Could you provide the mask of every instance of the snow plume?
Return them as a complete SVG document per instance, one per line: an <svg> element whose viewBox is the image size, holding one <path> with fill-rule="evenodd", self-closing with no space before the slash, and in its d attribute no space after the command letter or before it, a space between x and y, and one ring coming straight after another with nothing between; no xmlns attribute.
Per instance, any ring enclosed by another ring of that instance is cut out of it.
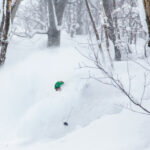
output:
<svg viewBox="0 0 150 150"><path fill-rule="evenodd" d="M0 93L1 97L0 102L0 139L4 140L8 138L14 138L25 139L29 141L34 141L47 138L57 138L61 137L80 126L82 127L88 125L92 121L106 114L115 113L121 111L113 103L110 99L110 95L114 95L112 91L117 91L100 84L95 81L86 79L88 72L78 68L78 63L83 59L76 50L69 45L66 47L68 41L66 41L65 45L60 48L49 51L49 49L45 49L41 44L40 46L39 37L37 37L29 42L32 44L30 44L24 40L17 45L18 41L11 43L6 63L6 67L0 73ZM55 82L61 80L65 82L61 92L56 92L54 88ZM107 97L103 97L103 93L111 93ZM64 122L66 122L70 125L68 127L64 126ZM28 57L27 56L27 51L29 52ZM16 59L11 58L15 56ZM107 92L105 90L107 87ZM5 138L2 136L5 135Z"/></svg>

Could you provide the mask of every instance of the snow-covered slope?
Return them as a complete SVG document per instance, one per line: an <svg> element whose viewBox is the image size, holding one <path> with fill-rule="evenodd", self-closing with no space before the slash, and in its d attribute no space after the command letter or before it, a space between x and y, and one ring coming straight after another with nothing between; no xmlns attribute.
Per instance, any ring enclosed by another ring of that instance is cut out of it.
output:
<svg viewBox="0 0 150 150"><path fill-rule="evenodd" d="M46 49L42 37L37 37L31 40L20 40L14 39L9 48L6 65L0 72L0 97L1 95L0 104L0 138L3 142L7 139L21 138L28 141L34 140L33 141L46 138L58 138L73 130L78 126L86 126L92 121L106 114L108 114L120 112L120 108L116 107L115 102L111 97L115 95L121 96L121 94L115 90L90 79L86 79L88 76L88 70L83 69L79 69L79 62L83 61L83 59L78 52L74 49L73 42L65 39L61 48L55 49ZM61 92L56 92L54 89L54 83L59 80L63 80L65 84ZM67 128L63 124L64 122L68 122L69 126ZM67 41L71 45L67 45Z"/></svg>
<svg viewBox="0 0 150 150"><path fill-rule="evenodd" d="M53 49L46 49L45 37L37 37L31 40L22 40L15 38L9 46L7 59L5 67L0 72L0 148L5 150L30 150L35 149L40 150L44 149L61 150L63 149L68 150L80 149L84 150L95 150L100 149L107 150L111 149L118 150L141 150L142 147L145 150L149 148L149 133L147 129L150 120L148 116L139 115L126 111L122 112L122 108L117 105L127 99L118 91L112 87L100 83L88 78L90 69L79 69L79 63L87 61L76 51L74 42L68 37L64 36L61 48ZM122 76L125 83L126 81L126 70L122 67L126 65L125 61L120 63L116 64L117 69ZM59 80L63 80L65 83L61 92L56 92L54 89L54 83ZM138 66L134 71L134 67L132 64L132 72L138 71ZM68 122L69 126L64 126L64 122ZM71 134L64 137L65 135L71 132ZM93 124L93 120L97 120ZM138 88L138 83L136 87L133 88ZM76 131L72 133L75 129Z"/></svg>
<svg viewBox="0 0 150 150"><path fill-rule="evenodd" d="M127 111L123 111L122 113L115 115L107 115L96 121L87 127L85 128L77 128L76 131L60 139L51 141L49 139L31 144L31 143L18 144L14 142L4 146L4 150L34 150L32 149L41 150L50 150L48 149L57 150L77 150L75 149L82 150L100 150L98 149L109 150L149 150L150 148L150 137L149 132L148 130L150 121L149 116L145 116L137 114Z"/></svg>

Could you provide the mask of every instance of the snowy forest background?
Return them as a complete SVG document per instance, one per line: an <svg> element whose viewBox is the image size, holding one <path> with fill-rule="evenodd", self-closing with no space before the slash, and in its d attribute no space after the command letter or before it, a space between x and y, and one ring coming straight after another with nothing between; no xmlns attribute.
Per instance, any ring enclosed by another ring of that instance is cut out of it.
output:
<svg viewBox="0 0 150 150"><path fill-rule="evenodd" d="M0 0L0 149L5 150L29 150L33 149L72 150L97 150L101 149L106 150L112 149L119 150L150 150L149 130L150 116L150 58L150 0ZM56 92L54 88L55 83L61 79L65 84L60 92ZM63 123L67 122L67 126Z"/></svg>

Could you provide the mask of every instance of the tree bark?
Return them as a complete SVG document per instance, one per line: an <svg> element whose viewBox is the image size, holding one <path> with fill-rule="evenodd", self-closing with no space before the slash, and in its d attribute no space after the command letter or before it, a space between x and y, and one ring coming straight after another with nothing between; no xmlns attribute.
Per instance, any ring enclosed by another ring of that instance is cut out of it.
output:
<svg viewBox="0 0 150 150"><path fill-rule="evenodd" d="M6 3L5 14L6 16L4 18L4 27L2 31L0 32L2 32L1 41L1 45L0 60L0 65L3 65L5 61L7 48L8 46L8 38L10 23L11 6L12 2L11 0L7 0Z"/></svg>
<svg viewBox="0 0 150 150"><path fill-rule="evenodd" d="M143 0L146 14L146 19L148 27L149 39L148 43L148 47L150 47L150 0Z"/></svg>
<svg viewBox="0 0 150 150"><path fill-rule="evenodd" d="M103 0L103 4L106 16L107 16L109 25L108 30L109 37L112 42L113 42L115 53L115 60L120 61L121 59L121 54L120 50L117 46L116 43L117 41L115 33L115 29L113 25L113 20L111 14L113 11L113 4L112 0Z"/></svg>
<svg viewBox="0 0 150 150"><path fill-rule="evenodd" d="M61 34L60 29L57 29L62 25L62 21L65 8L67 1L68 0L59 0L61 1L55 0L56 1L51 0L47 0L48 4L49 21L48 37L48 47L55 47L60 46L60 36Z"/></svg>
<svg viewBox="0 0 150 150"><path fill-rule="evenodd" d="M79 0L78 2L77 9L77 22L78 26L76 30L76 34L78 35L82 35L83 33L83 7L84 5L83 0Z"/></svg>
<svg viewBox="0 0 150 150"><path fill-rule="evenodd" d="M90 8L88 2L88 0L85 0L85 2L89 16L92 24L93 28L96 38L96 39L98 42L98 47L101 53L103 60L105 60L104 55L104 54L101 43L100 44L100 39L98 31L96 27L96 25L93 18Z"/></svg>
<svg viewBox="0 0 150 150"><path fill-rule="evenodd" d="M14 21L15 16L19 5L21 1L22 0L16 0L13 6L12 5L12 0L3 0L3 4L2 8L3 6L2 18L0 26L0 66L4 64L6 58L6 54L8 45L8 39L9 35L10 23Z"/></svg>
<svg viewBox="0 0 150 150"><path fill-rule="evenodd" d="M4 5L5 7L5 2L7 1L3 0L2 13L2 15L0 27L0 46L1 44L2 40L1 42L3 28L4 26L5 14L4 9L5 11Z"/></svg>
<svg viewBox="0 0 150 150"><path fill-rule="evenodd" d="M60 46L60 30L55 29L57 28L52 28L50 27L48 31L48 47L55 47Z"/></svg>

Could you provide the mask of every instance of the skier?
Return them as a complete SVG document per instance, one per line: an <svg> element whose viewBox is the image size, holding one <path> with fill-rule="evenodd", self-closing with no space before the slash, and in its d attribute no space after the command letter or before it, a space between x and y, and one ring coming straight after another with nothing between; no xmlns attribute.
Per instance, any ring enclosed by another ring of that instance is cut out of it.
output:
<svg viewBox="0 0 150 150"><path fill-rule="evenodd" d="M58 81L55 83L55 87L54 87L56 91L61 91L61 88L64 83L63 81Z"/></svg>
<svg viewBox="0 0 150 150"><path fill-rule="evenodd" d="M56 82L54 87L56 91L61 91L61 88L64 83L63 81L58 81ZM69 125L68 122L63 122L64 127L65 126L68 126Z"/></svg>

